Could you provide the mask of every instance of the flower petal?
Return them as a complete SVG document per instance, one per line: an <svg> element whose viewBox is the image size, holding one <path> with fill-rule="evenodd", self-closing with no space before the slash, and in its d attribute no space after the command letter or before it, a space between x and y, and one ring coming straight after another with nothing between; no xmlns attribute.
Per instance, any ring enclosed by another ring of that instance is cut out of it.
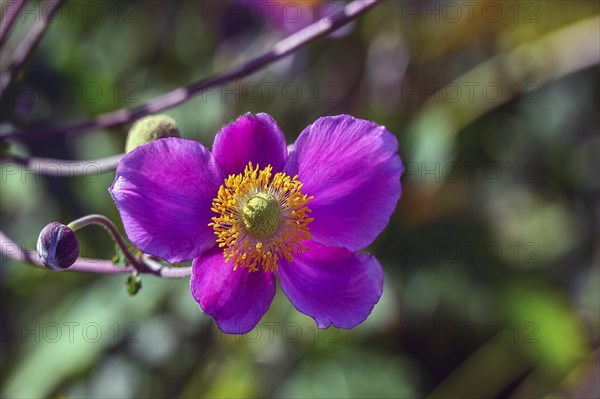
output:
<svg viewBox="0 0 600 399"><path fill-rule="evenodd" d="M309 248L304 253L296 255L291 263L285 260L281 261L278 272L283 290L294 305L299 311L312 317L316 322L319 328L328 328L331 324L339 328L350 329L363 322L368 316L382 295L383 289L383 271L376 258L365 253L357 254L343 248L327 247L319 243L308 241L302 244Z"/></svg>
<svg viewBox="0 0 600 399"><path fill-rule="evenodd" d="M224 126L214 139L213 154L219 164L226 175L242 173L249 162L259 165L261 169L270 164L273 168L274 173L282 171L287 157L287 149L284 134L269 114L261 113L254 115L247 113L228 125Z"/></svg>
<svg viewBox="0 0 600 399"><path fill-rule="evenodd" d="M192 295L205 313L213 317L223 332L233 334L244 334L253 329L270 306L275 294L275 283L273 274L261 271L253 272L240 268L234 270L232 261L225 263L222 249L215 248L198 258L194 259L190 286Z"/></svg>
<svg viewBox="0 0 600 399"><path fill-rule="evenodd" d="M288 175L298 175L299 180L304 184L302 192L315 197L308 205L312 211L311 216L314 220L309 226L315 240L331 246L343 246L351 250L357 250L367 247L381 232L387 224L401 195L400 177L403 170L401 159L397 153L398 145L396 138L384 127L369 121L357 119L347 115L320 118L302 132L296 142L286 164L285 170Z"/></svg>
<svg viewBox="0 0 600 399"><path fill-rule="evenodd" d="M176 138L163 138L139 147L128 154L119 162L114 183L109 190L120 213L127 235L134 245L144 252L158 256L172 263L192 259L213 246L216 242L214 232L208 225L214 215L211 209L212 199L216 196L219 186L224 182L224 175L209 151L198 142Z"/></svg>

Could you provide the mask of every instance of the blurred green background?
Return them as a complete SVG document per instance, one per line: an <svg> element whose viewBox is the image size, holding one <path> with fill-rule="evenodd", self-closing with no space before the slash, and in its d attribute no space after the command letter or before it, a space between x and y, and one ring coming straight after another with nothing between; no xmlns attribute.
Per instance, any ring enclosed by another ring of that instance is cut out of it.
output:
<svg viewBox="0 0 600 399"><path fill-rule="evenodd" d="M168 281L144 275L142 291L130 298L124 287L125 277L54 273L1 257L1 397L204 397L241 398L268 397L336 398L491 397L597 397L599 393L600 274L598 245L600 145L599 126L599 3L595 1L386 1L334 36L322 39L258 73L196 97L165 113L176 119L185 138L198 140L209 147L221 126L247 111L271 113L292 143L303 128L320 116L345 113L382 123L397 136L405 166L402 197L387 229L367 251L377 256L385 271L385 293L367 321L353 330L316 330L313 320L297 312L281 292L257 328L245 336L223 335L191 298L187 280ZM240 2L164 1L88 1L67 1L28 62L17 85L2 101L2 132L72 123L115 109L140 105L157 95L225 69L268 50L292 29ZM63 178L43 176L2 162L0 230L24 247L33 250L39 232L49 221L67 222L92 212L107 215L122 228L108 190L115 172ZM7 154L90 161L122 152L128 125L113 129L49 140L10 141ZM80 231L81 256L111 259L114 248L100 227ZM31 1L3 51L0 66L5 68L13 51L46 3ZM289 17L321 7L335 10L341 3L289 1ZM1 2L4 20L8 2Z"/></svg>

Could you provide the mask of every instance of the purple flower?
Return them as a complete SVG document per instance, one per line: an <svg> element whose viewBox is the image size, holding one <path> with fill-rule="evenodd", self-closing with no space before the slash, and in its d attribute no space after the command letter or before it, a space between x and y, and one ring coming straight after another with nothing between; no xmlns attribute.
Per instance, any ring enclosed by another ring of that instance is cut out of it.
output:
<svg viewBox="0 0 600 399"><path fill-rule="evenodd" d="M403 168L397 149L397 139L381 125L344 115L320 118L304 130L292 146L286 147L284 135L274 120L267 114L246 114L217 133L211 152L198 142L176 138L164 138L139 147L127 154L120 162L110 191L120 213L129 238L141 250L173 262L193 259L193 272L190 284L192 294L204 312L213 317L223 332L230 333L246 333L254 327L268 309L275 294L275 277L279 278L282 289L299 311L314 318L319 328L335 327L349 329L364 321L380 298L383 288L383 271L377 259L365 253L355 253L370 244L386 226L401 194L400 178Z"/></svg>

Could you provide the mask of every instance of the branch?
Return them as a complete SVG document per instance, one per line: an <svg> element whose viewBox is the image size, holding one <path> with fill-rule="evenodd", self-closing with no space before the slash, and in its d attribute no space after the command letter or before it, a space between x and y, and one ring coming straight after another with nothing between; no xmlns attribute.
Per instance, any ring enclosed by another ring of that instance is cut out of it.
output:
<svg viewBox="0 0 600 399"><path fill-rule="evenodd" d="M70 267L64 271L68 271L101 274L130 274L136 270L131 264L123 267L115 266L111 261L107 260L84 258L80 258ZM42 263L36 251L31 251L25 250L0 231L0 251L2 260L11 259L49 270ZM151 274L161 278L172 279L186 278L191 276L191 267L172 268L160 266L156 268L148 268L144 270L143 274Z"/></svg>
<svg viewBox="0 0 600 399"><path fill-rule="evenodd" d="M11 62L5 75L5 79L0 86L0 98L2 98L4 93L13 82L15 77L18 73L48 28L51 20L63 4L64 0L58 0L49 8L49 12L43 11L40 20L35 22L31 29L21 41L13 54Z"/></svg>
<svg viewBox="0 0 600 399"><path fill-rule="evenodd" d="M0 28L0 49L4 43L7 39L10 32L15 22L19 16L22 10L26 3L26 0L15 0L7 6L5 14L4 13L5 20Z"/></svg>
<svg viewBox="0 0 600 399"><path fill-rule="evenodd" d="M146 272L149 267L138 257L132 254L112 221L103 215L95 214L90 215L78 219L66 225L74 232L86 226L94 224L103 227L110 235L113 240L119 248L131 266L132 266L140 273Z"/></svg>
<svg viewBox="0 0 600 399"><path fill-rule="evenodd" d="M192 97L198 95L207 90L250 75L264 67L288 55L314 41L334 31L355 19L376 5L381 4L380 0L355 0L347 5L344 9L329 18L322 19L276 43L270 51L244 64L238 66L228 71L171 91L157 97L145 104L130 110L122 109L100 115L91 120L52 129L36 129L19 133L13 132L0 137L0 140L10 138L23 141L29 141L44 138L56 137L98 129L103 129L129 123L149 114L156 113L183 103Z"/></svg>
<svg viewBox="0 0 600 399"><path fill-rule="evenodd" d="M97 175L115 169L118 163L125 154L120 154L96 160L77 161L46 158L12 156L0 157L0 162L20 165L24 167L27 171L43 175L63 177ZM6 170L8 174L15 172Z"/></svg>

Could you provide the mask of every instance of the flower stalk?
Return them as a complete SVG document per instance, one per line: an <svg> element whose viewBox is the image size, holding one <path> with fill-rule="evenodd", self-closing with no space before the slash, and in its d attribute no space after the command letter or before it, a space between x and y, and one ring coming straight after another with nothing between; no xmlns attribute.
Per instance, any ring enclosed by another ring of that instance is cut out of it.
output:
<svg viewBox="0 0 600 399"><path fill-rule="evenodd" d="M122 266L116 266L110 260L87 258L79 258L76 260L74 264L64 271L69 272L74 272L109 275L122 274L127 274L138 271L132 265ZM36 267L46 268L41 259L37 251L26 250L1 231L0 232L0 253L3 259L11 259L19 262L23 262ZM144 272L146 274L152 274L160 278L169 279L176 279L189 278L191 274L191 267L165 267L152 259L146 254L142 256L144 260L149 266ZM3 264L8 264L4 261Z"/></svg>
<svg viewBox="0 0 600 399"><path fill-rule="evenodd" d="M97 214L91 214L83 217L71 222L66 226L75 231L90 225L98 225L104 228L110 235L115 243L123 253L129 265L133 268L132 272L136 274L153 274L163 278L175 279L189 277L192 270L188 267L165 267L154 259L150 254L143 254L139 257L130 252L125 241L112 221L105 216Z"/></svg>
<svg viewBox="0 0 600 399"><path fill-rule="evenodd" d="M96 214L88 215L71 222L66 226L75 232L84 227L91 225L98 225L104 228L108 232L127 260L137 271L141 273L145 271L149 268L141 259L130 252L124 240L111 220L102 215Z"/></svg>

